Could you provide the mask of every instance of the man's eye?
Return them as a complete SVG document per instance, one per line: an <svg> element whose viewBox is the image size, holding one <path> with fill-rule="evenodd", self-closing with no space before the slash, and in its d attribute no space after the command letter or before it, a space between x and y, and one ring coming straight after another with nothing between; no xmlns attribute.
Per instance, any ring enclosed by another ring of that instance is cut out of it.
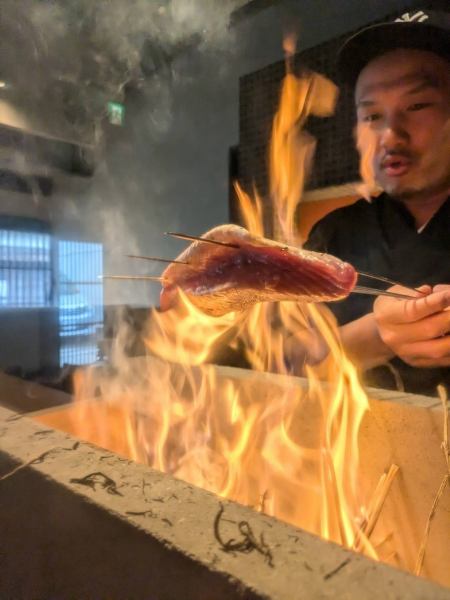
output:
<svg viewBox="0 0 450 600"><path fill-rule="evenodd" d="M380 119L381 117L382 116L378 113L373 113L371 114L365 115L362 120L365 122L374 122Z"/></svg>
<svg viewBox="0 0 450 600"><path fill-rule="evenodd" d="M423 103L415 103L409 106L408 109L410 111L419 111L426 108L430 107L433 104L431 103L425 103L421 102Z"/></svg>

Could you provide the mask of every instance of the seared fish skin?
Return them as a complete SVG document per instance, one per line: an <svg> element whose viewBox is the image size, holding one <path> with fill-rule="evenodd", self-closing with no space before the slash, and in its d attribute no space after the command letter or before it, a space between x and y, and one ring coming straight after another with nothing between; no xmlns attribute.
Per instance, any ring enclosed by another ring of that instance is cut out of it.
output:
<svg viewBox="0 0 450 600"><path fill-rule="evenodd" d="M235 311L242 311L259 302L297 301L314 302L325 302L343 299L351 292L356 283L357 273L353 267L333 256L300 249L251 234L245 229L236 225L221 225L205 233L202 238L233 244L237 248L195 241L176 259L190 264L172 263L162 274L163 281L160 302L162 311L171 308L176 302L179 287L193 304L208 315L219 316Z"/></svg>

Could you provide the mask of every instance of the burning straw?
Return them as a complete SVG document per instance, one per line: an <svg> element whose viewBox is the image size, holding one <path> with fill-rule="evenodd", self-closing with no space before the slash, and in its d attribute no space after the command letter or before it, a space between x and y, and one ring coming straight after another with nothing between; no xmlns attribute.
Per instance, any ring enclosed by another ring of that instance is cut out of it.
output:
<svg viewBox="0 0 450 600"><path fill-rule="evenodd" d="M382 475L378 483L368 510L368 515L356 536L353 546L353 550L359 552L363 550L364 546L364 541L369 539L377 523L394 479L400 469L397 465L392 464L387 472Z"/></svg>
<svg viewBox="0 0 450 600"><path fill-rule="evenodd" d="M446 464L447 472L444 476L439 487L433 502L426 524L414 571L415 575L420 575L422 569L432 521L435 515L441 498L447 486L450 486L450 460L449 437L449 429L448 425L449 417L449 413L447 393L443 385L439 385L438 390L439 396L442 402L444 418L443 440L441 447L444 454L444 459Z"/></svg>

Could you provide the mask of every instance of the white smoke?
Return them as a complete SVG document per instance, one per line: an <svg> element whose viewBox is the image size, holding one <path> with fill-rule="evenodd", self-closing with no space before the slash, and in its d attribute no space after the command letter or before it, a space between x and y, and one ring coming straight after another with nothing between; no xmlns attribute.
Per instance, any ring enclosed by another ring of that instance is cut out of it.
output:
<svg viewBox="0 0 450 600"><path fill-rule="evenodd" d="M55 228L70 229L77 236L77 227L86 238L104 242L106 269L111 274L157 273L157 266L130 261L125 255L147 253L167 255L169 242L164 241L163 231L169 229L166 202L174 202L172 184L175 177L183 177L195 186L188 168L182 164L174 166L172 141L167 148L164 140L178 137L180 149L187 139L196 139L198 132L190 121L189 109L180 102L186 90L192 106L192 94L201 79L218 81L227 71L227 57L236 50L229 24L231 11L242 1L178 0L2 0L2 14L9 16L9 26L18 26L10 41L18 46L8 54L12 72L19 70L21 91L34 98L43 111L54 115L61 108L74 110L72 114L89 124L105 118L106 105L109 100L124 101L126 85L139 90L143 105L137 118L131 117L126 127L132 132L125 141L118 135L112 150L113 158L101 157L93 178L68 184L66 180L56 187L55 197L48 202ZM147 303L149 293L153 303L157 302L157 286L151 289L146 285L131 283L123 286L108 284L114 303ZM184 217L171 214L171 225ZM26 43L21 41L21 31L26 34Z"/></svg>
<svg viewBox="0 0 450 600"><path fill-rule="evenodd" d="M198 45L203 49L220 46L227 34L230 15L233 4L229 2L206 2L202 0L172 0L168 2L147 0L98 0L77 0L54 2L36 2L32 0L14 0L16 10L18 4L22 5L23 11L33 26L36 42L35 49L48 61L49 75L76 81L86 86L107 86L110 93L118 93L127 82L141 76L142 51L145 43L154 48L154 54L158 63L169 61L189 43ZM156 67L165 66L157 63Z"/></svg>

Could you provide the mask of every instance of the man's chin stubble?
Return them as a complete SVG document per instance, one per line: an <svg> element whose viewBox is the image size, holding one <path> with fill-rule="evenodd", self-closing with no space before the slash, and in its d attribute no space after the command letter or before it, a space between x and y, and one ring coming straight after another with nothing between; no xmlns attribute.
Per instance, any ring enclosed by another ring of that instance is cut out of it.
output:
<svg viewBox="0 0 450 600"><path fill-rule="evenodd" d="M433 185L427 182L419 182L415 185L405 185L404 187L400 186L387 185L381 186L389 196L396 200L404 202L422 202L439 193L444 191L449 188L447 183L436 185L438 184Z"/></svg>

